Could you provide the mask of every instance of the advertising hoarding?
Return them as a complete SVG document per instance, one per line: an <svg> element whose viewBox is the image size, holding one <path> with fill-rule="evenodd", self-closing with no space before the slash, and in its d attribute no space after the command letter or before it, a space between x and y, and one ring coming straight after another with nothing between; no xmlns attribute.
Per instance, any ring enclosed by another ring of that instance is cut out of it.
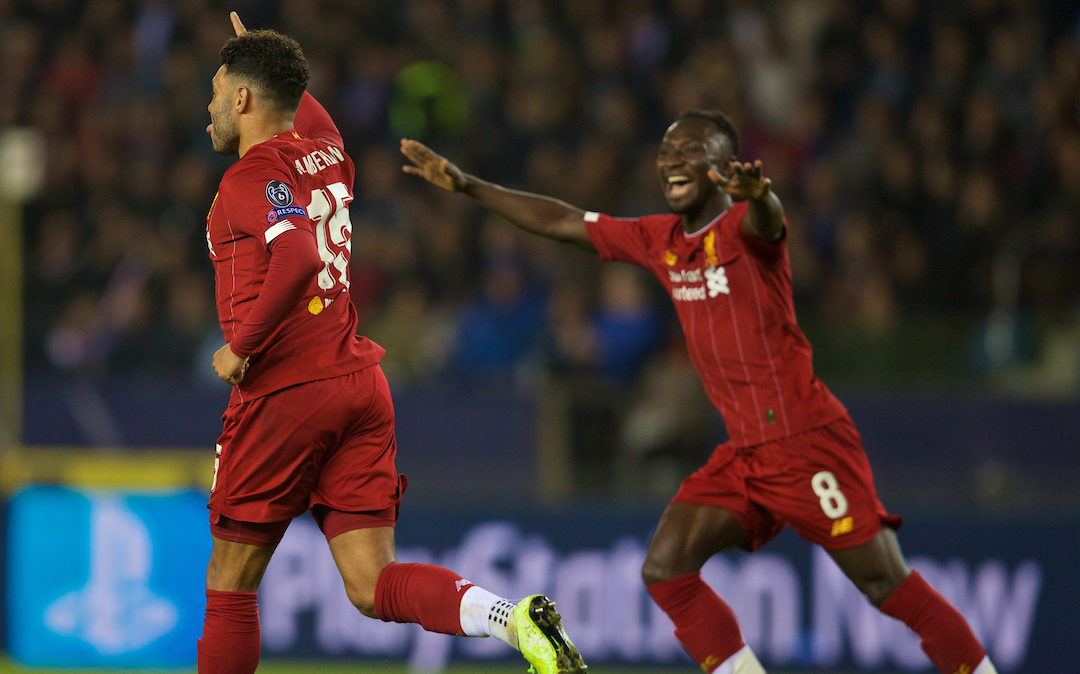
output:
<svg viewBox="0 0 1080 674"><path fill-rule="evenodd" d="M171 668L195 665L195 643L201 633L205 570L210 548L204 495L196 492L146 494L102 491L78 491L56 487L32 487L15 494L8 503L4 593L7 652L17 661L29 666L64 667Z"/></svg>
<svg viewBox="0 0 1080 674"><path fill-rule="evenodd" d="M196 491L156 494L33 487L17 493L8 504L4 565L6 644L11 657L26 665L57 667L174 668L194 666L196 641L201 633L205 566L210 546L204 495ZM659 508L599 507L476 512L463 508L411 509L407 503L397 529L399 561L438 563L509 599L541 591L555 598L568 631L590 663L692 666L674 638L671 624L649 599L640 581L640 567ZM910 562L964 614L1002 672L1068 673L1080 652L1077 611L1080 522L1037 519L915 517L900 532ZM926 671L930 665L906 627L876 612L825 554L789 531L752 556L735 550L708 562L702 576L734 607L747 641L768 667L814 670L836 669ZM313 521L304 516L292 524L269 567L259 593L264 656L401 659L418 671L437 671L451 661L516 658L509 648L493 639L464 639L423 632L418 626L387 623L363 617L350 605L325 541Z"/></svg>

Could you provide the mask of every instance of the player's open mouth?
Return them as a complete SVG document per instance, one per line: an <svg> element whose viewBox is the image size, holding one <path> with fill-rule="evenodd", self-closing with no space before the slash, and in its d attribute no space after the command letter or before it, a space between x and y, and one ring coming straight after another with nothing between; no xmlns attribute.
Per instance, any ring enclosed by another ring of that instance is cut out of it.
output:
<svg viewBox="0 0 1080 674"><path fill-rule="evenodd" d="M694 187L689 177L680 175L668 176L665 190L668 198L675 199L680 199L688 195Z"/></svg>

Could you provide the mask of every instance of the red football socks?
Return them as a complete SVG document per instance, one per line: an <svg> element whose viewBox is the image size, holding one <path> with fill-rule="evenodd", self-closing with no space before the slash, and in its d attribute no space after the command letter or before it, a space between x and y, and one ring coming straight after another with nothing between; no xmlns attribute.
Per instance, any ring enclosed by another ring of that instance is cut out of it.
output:
<svg viewBox="0 0 1080 674"><path fill-rule="evenodd" d="M258 665L260 653L260 630L256 592L229 592L206 590L207 600L203 636L198 642L198 674L252 674Z"/></svg>
<svg viewBox="0 0 1080 674"><path fill-rule="evenodd" d="M463 635L460 622L460 605L463 592L472 585L450 570L433 565L409 563L394 563L385 567L380 574L376 584L374 608L377 615L384 621L406 623L419 623L425 630L448 634Z"/></svg>
<svg viewBox="0 0 1080 674"><path fill-rule="evenodd" d="M647 591L675 625L675 636L693 660L699 664L705 672L710 672L737 652L745 645L733 610L701 579L699 571L683 575L647 586Z"/></svg>
<svg viewBox="0 0 1080 674"><path fill-rule="evenodd" d="M886 600L881 607L882 612L901 621L918 634L921 639L921 646L935 667L945 674L952 674L956 672L973 672L985 656L985 651L976 639L963 616L916 572L912 572Z"/></svg>

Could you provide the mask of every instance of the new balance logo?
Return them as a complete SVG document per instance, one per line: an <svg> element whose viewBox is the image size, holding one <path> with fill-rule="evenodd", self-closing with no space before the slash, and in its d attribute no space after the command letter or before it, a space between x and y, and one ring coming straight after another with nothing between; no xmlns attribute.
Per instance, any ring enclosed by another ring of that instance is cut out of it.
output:
<svg viewBox="0 0 1080 674"><path fill-rule="evenodd" d="M467 586L473 585L471 582L463 578L459 579L455 582L456 591L460 593Z"/></svg>

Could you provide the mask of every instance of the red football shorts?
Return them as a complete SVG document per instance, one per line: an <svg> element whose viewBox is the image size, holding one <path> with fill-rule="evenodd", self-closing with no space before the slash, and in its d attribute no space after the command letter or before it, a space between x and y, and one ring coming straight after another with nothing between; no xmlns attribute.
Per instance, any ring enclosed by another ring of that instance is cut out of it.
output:
<svg viewBox="0 0 1080 674"><path fill-rule="evenodd" d="M310 509L328 539L351 529L394 525L405 479L396 472L395 418L388 384L379 365L345 375L289 387L256 399L229 407L223 416L223 431L217 443L218 458L209 504L212 532L219 538L263 546L277 545L289 520Z"/></svg>
<svg viewBox="0 0 1080 674"><path fill-rule="evenodd" d="M828 549L844 549L871 541L883 524L894 529L899 528L902 518L887 512L877 497L871 470L858 433L849 417L843 416L819 428L775 441L747 447L733 447L726 443L718 446L706 464L684 480L671 502L710 506L728 510L738 519L744 532L742 547L750 551L760 548L789 524L805 539Z"/></svg>

